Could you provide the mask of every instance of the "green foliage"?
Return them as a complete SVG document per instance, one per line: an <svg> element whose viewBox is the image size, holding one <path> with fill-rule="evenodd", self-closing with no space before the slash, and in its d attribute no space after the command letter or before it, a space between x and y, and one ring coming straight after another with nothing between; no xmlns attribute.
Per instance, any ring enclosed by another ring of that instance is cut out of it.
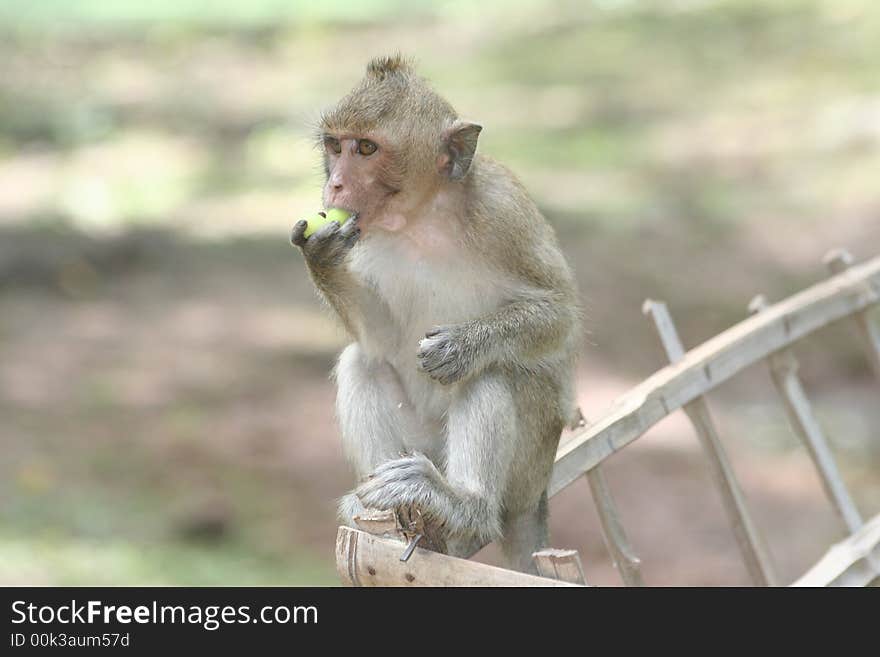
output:
<svg viewBox="0 0 880 657"><path fill-rule="evenodd" d="M327 563L313 558L290 561L261 557L240 546L225 544L215 548L207 548L172 541L146 545L116 538L97 541L73 537L24 537L20 534L0 534L0 580L8 585L109 586L124 584L146 586L326 586L337 583L335 573Z"/></svg>

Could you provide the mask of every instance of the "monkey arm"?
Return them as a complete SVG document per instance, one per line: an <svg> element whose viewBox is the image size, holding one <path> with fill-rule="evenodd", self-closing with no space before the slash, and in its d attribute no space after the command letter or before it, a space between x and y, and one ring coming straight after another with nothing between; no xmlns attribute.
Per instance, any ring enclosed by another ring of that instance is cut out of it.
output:
<svg viewBox="0 0 880 657"><path fill-rule="evenodd" d="M333 220L309 237L304 237L308 222L301 220L294 226L291 236L291 242L300 248L304 256L310 276L323 299L339 316L346 330L356 341L363 330L358 321L377 311L381 306L379 299L353 276L348 266L349 253L360 237L360 229L357 224L356 217L352 217L342 226Z"/></svg>
<svg viewBox="0 0 880 657"><path fill-rule="evenodd" d="M320 295L327 305L336 313L350 337L356 341L361 342L365 335L386 330L391 313L386 302L372 289L367 286L343 265L330 270L309 267L310 275Z"/></svg>
<svg viewBox="0 0 880 657"><path fill-rule="evenodd" d="M418 355L421 368L431 376L442 383L447 384L474 376L490 365L538 365L541 361L560 354L574 335L577 322L577 311L567 295L549 290L540 290L529 292L505 304L491 314L457 325L438 327L428 332L420 344Z"/></svg>
<svg viewBox="0 0 880 657"><path fill-rule="evenodd" d="M354 319L358 299L363 297L364 292L351 274L341 267L328 268L312 266L309 262L309 273L322 298L330 308L334 310L346 330L354 339L358 339L358 329Z"/></svg>
<svg viewBox="0 0 880 657"><path fill-rule="evenodd" d="M534 362L557 353L573 335L577 319L573 304L563 293L547 290L532 292L503 305L494 313L467 323L466 340L471 341L487 363L509 364Z"/></svg>

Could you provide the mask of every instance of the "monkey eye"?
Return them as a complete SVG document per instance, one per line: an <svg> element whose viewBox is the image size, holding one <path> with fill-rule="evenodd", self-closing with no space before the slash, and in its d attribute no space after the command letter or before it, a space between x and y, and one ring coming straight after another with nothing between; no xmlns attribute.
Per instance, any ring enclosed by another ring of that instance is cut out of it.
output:
<svg viewBox="0 0 880 657"><path fill-rule="evenodd" d="M362 155L367 156L371 155L377 151L378 147L375 143L369 140L363 139L358 142L358 152Z"/></svg>
<svg viewBox="0 0 880 657"><path fill-rule="evenodd" d="M338 139L334 137L328 136L324 140L325 146L326 148L336 154L341 154L341 145Z"/></svg>

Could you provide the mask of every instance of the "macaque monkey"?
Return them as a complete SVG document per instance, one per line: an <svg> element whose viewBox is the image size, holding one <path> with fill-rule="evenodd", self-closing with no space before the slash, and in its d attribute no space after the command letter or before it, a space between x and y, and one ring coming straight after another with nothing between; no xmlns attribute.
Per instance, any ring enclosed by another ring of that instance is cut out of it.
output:
<svg viewBox="0 0 880 657"><path fill-rule="evenodd" d="M574 281L553 231L509 169L476 151L481 126L464 120L400 56L372 59L361 82L320 120L319 141L325 166L324 206L343 208L353 215L342 227L333 221L305 239L306 221L295 224L291 240L301 250L314 283L354 341L341 353L334 371L337 388L336 412L346 456L358 477L357 487L339 501L340 520L349 525L366 509L415 509L441 531L450 554L467 557L488 542L498 540L511 567L533 571L531 554L547 541L547 486L562 428L575 414L572 373L580 340L581 316Z"/></svg>

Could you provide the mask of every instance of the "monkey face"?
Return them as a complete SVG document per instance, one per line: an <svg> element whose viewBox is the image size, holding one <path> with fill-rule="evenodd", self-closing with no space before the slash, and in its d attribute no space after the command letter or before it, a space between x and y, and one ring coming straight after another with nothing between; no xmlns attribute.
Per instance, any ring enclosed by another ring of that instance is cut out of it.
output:
<svg viewBox="0 0 880 657"><path fill-rule="evenodd" d="M425 214L443 193L444 186L460 183L469 171L481 126L460 121L453 108L420 78L405 59L395 56L373 60L369 65L364 79L333 108L323 115L318 134L327 177L323 197L325 208L337 207L357 214L360 227L367 235L373 227L398 232Z"/></svg>
<svg viewBox="0 0 880 657"><path fill-rule="evenodd" d="M357 214L359 227L367 235L373 228L394 232L400 231L426 213L442 199L444 185L461 180L467 171L473 156L480 125L455 121L451 126L428 137L416 138L410 133L406 139L377 129L363 132L323 132L322 142L327 179L323 191L323 201L326 208L336 207Z"/></svg>
<svg viewBox="0 0 880 657"><path fill-rule="evenodd" d="M327 132L323 138L324 154L327 177L323 193L324 207L338 207L357 214L362 229L371 225L386 223L389 201L401 191L399 178L393 175L394 157L388 141L375 134L365 136L356 134ZM387 224L386 229L395 227Z"/></svg>

